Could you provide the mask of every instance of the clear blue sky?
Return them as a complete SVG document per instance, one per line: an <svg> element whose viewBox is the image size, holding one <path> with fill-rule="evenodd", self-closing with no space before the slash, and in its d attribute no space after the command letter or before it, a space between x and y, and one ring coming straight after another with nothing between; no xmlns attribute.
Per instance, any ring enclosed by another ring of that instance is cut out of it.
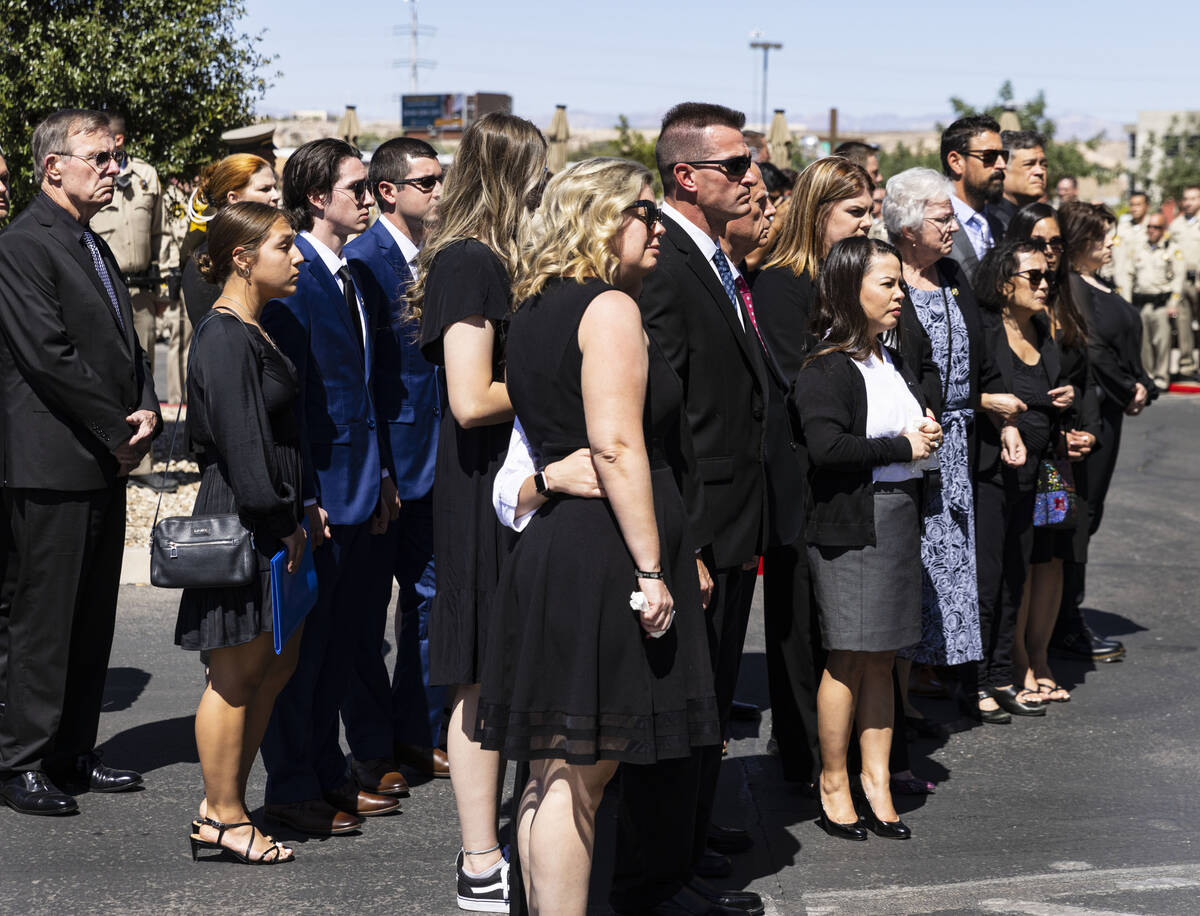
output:
<svg viewBox="0 0 1200 916"><path fill-rule="evenodd" d="M421 71L421 92L506 91L513 95L516 113L542 119L560 102L579 112L654 114L687 97L739 106L758 121L761 54L746 47L753 28L785 46L771 57L768 103L798 118L836 105L845 117L946 115L950 94L987 104L1004 78L1012 79L1019 101L1044 88L1052 116L1084 116L1108 122L1131 121L1144 109L1200 108L1200 4L1175 0L1150 4L1032 0L843 3L826 0L786 0L782 2L611 0L584 3L484 2L477 0L420 0L420 22L437 30L421 40L420 57L436 60L436 69ZM399 0L247 0L247 31L267 30L262 48L282 71L259 108L272 113L304 108L336 110L354 102L364 117L397 117L396 93L409 91L408 71L392 65L409 54L407 32L394 34L395 25L408 26L409 6Z"/></svg>

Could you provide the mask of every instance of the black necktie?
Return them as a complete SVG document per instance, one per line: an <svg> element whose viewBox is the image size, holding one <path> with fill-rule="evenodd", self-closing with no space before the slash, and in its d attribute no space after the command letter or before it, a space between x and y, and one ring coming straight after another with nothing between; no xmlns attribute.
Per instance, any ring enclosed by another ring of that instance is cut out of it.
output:
<svg viewBox="0 0 1200 916"><path fill-rule="evenodd" d="M352 276L347 266L341 266L337 272L337 276L341 280L347 307L351 317L351 321L356 333L356 339L361 352L364 347L362 319L359 309L358 301Z"/></svg>

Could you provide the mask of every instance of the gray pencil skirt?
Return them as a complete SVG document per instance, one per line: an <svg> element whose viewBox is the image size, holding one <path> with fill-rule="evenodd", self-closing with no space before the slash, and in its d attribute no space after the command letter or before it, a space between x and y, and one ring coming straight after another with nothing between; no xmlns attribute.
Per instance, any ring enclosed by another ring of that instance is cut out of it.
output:
<svg viewBox="0 0 1200 916"><path fill-rule="evenodd" d="M921 630L922 563L920 550L919 481L878 485L874 493L876 545L857 548L808 546L808 556L824 645L827 650L866 651L897 650L920 642Z"/></svg>

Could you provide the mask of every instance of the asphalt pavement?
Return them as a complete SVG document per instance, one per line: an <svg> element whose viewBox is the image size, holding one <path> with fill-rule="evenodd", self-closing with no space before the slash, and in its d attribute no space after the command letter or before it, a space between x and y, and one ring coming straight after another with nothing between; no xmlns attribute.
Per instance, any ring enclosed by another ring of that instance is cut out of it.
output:
<svg viewBox="0 0 1200 916"><path fill-rule="evenodd" d="M737 726L722 773L718 819L750 828L757 842L752 853L737 857L732 885L760 892L770 914L966 913L1061 914L1190 914L1200 911L1200 705L1195 702L1200 624L1195 610L1200 512L1200 397L1168 396L1139 418L1129 421L1103 527L1092 546L1087 607L1093 627L1126 643L1127 660L1105 665L1059 661L1054 669L1073 697L1041 719L1018 719L1008 726L972 726L946 701L918 701L929 716L955 722L950 739L914 745L914 770L937 783L936 795L897 799L915 838L908 842L832 840L815 826L815 804L782 781L777 761L765 752L771 719ZM132 794L82 796L77 817L33 818L0 808L0 913L322 913L453 914L457 819L448 781L415 783L400 815L370 819L360 834L318 841L275 830L297 849L295 864L255 869L224 859L193 864L187 849L188 824L203 793L193 734L193 713L204 681L199 659L172 645L177 595L145 586L124 586L101 723L101 742L107 761L143 771L146 787ZM767 704L760 596L747 642L739 693L742 700ZM610 798L600 815L592 911L603 914L615 821ZM248 792L252 806L262 805L263 773L256 765Z"/></svg>

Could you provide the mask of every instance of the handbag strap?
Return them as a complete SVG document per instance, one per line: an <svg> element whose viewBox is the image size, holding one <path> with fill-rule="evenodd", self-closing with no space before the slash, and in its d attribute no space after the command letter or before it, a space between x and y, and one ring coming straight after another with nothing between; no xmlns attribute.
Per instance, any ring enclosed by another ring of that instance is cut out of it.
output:
<svg viewBox="0 0 1200 916"><path fill-rule="evenodd" d="M156 526L160 513L163 494L163 487L173 456L175 444L179 430L179 423L182 412L187 400L187 387L185 383L182 397L178 408L168 450L167 459L160 477L159 493L153 522L151 528L151 533ZM203 327L221 311L233 314L227 310L214 305L204 316L194 329L192 342L189 351L189 365ZM246 334L244 326L239 317L239 322Z"/></svg>

